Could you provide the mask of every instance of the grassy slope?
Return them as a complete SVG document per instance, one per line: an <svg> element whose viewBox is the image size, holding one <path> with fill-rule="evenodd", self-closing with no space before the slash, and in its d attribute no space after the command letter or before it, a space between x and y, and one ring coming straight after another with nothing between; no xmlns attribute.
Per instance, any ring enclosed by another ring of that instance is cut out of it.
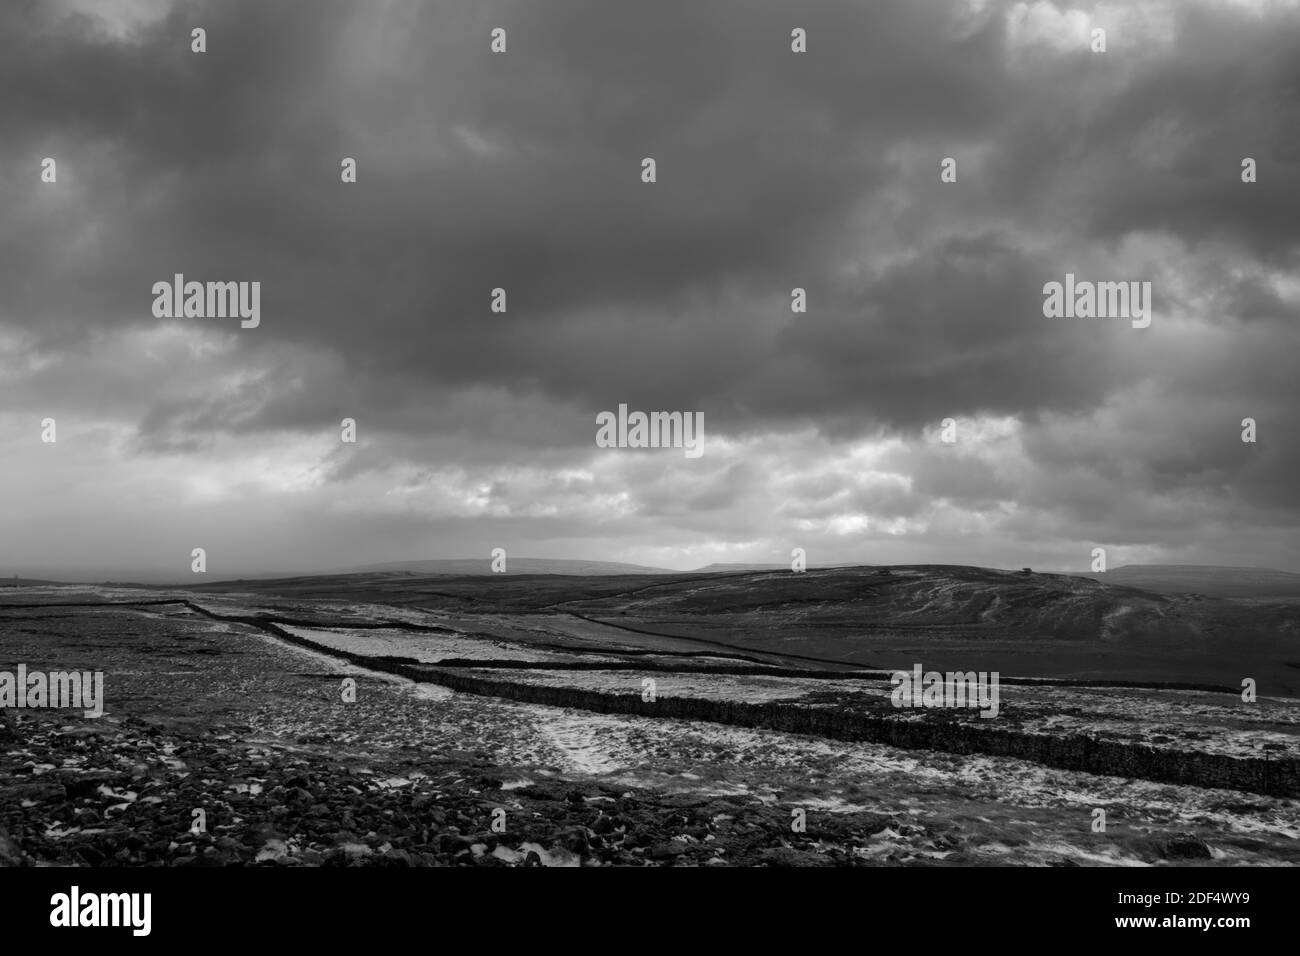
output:
<svg viewBox="0 0 1300 956"><path fill-rule="evenodd" d="M644 574L675 574L671 570L628 563L564 559L508 557L504 574L556 574L590 576ZM417 560L369 565L346 570L339 573L391 573L467 575L491 574L493 558L480 558Z"/></svg>
<svg viewBox="0 0 1300 956"><path fill-rule="evenodd" d="M1300 574L1257 568L1216 567L1192 565L1121 566L1101 574L1082 575L1099 581L1124 585L1164 594L1199 594L1212 597L1235 598L1269 598L1295 600L1300 598Z"/></svg>
<svg viewBox="0 0 1300 956"><path fill-rule="evenodd" d="M1300 696L1300 613L1294 605L1160 594L1072 575L1032 574L959 566L910 566L890 569L850 568L785 572L580 577L557 575L462 576L362 575L211 585L195 590L251 590L287 598L353 600L438 608L468 615L511 615L559 626L572 614L654 634L717 641L770 654L791 654L880 667L998 670L1005 675L1194 682L1238 686L1243 677L1254 677L1263 695Z"/></svg>

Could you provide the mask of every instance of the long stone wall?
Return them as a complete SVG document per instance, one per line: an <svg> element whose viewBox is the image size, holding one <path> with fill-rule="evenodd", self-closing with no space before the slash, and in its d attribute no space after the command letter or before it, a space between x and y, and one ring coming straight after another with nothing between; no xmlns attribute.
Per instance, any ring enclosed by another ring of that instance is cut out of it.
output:
<svg viewBox="0 0 1300 956"><path fill-rule="evenodd" d="M1052 736L986 727L970 723L939 719L902 720L805 705L661 697L650 703L636 694L618 694L574 688L520 683L394 658L375 658L338 650L286 632L265 620L247 619L284 640L346 660L357 665L472 694L495 696L523 702L655 718L677 718L811 735L840 740L881 743L901 748L1012 757L1066 770L1282 796L1300 796L1300 760L1232 757L1225 755L1170 750L1079 735Z"/></svg>

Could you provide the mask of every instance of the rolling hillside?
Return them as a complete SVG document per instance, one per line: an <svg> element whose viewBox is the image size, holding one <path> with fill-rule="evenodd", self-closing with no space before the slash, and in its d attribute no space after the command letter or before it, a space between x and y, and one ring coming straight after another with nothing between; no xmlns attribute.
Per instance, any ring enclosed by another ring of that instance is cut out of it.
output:
<svg viewBox="0 0 1300 956"><path fill-rule="evenodd" d="M505 574L558 574L588 576L643 574L668 574L681 573L660 568L614 562L543 558L507 557ZM471 575L492 573L492 558L441 559L389 562L352 568L339 573L388 573L401 572L425 575Z"/></svg>
<svg viewBox="0 0 1300 956"><path fill-rule="evenodd" d="M939 669L998 670L1005 676L1192 682L1237 688L1245 677L1254 678L1262 695L1300 696L1300 610L1294 603L1163 594L1077 575L1035 574L972 567L927 565L886 568L813 569L801 574L784 571L608 576L370 574L205 585L193 591L251 591L279 598L365 602L424 609L454 615L453 626L505 633L543 629L553 636L628 642L644 647L729 647L775 659L890 669L922 664Z"/></svg>
<svg viewBox="0 0 1300 956"><path fill-rule="evenodd" d="M1212 597L1300 600L1300 574L1260 568L1219 567L1194 565L1143 565L1114 568L1102 574L1078 575L1102 582L1125 585L1163 594L1199 594Z"/></svg>
<svg viewBox="0 0 1300 956"><path fill-rule="evenodd" d="M1207 682L1235 688L1244 676L1256 679L1262 694L1300 694L1300 613L1293 605L1162 594L1070 575L1036 574L957 566L911 566L886 569L857 568L744 574L652 585L628 594L568 602L563 608L588 618L665 635L716 640L770 653L782 653L890 668L921 663L943 669L999 670L1005 675Z"/></svg>

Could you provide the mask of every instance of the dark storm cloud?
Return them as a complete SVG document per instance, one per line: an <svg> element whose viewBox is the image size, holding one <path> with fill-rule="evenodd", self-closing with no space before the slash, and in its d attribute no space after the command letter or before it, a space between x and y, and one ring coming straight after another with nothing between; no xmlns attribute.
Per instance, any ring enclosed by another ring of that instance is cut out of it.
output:
<svg viewBox="0 0 1300 956"><path fill-rule="evenodd" d="M946 129L970 135L999 108L996 31L991 27L960 43L947 40L947 15L901 3L866 16L852 4L823 4L800 12L818 52L806 65L788 54L789 15L716 4L623 8L589 3L464 12L438 5L370 7L335 5L183 5L124 44L83 29L37 30L35 12L9 12L7 64L8 131L28 162L48 142L85 200L68 220L17 247L6 306L56 322L104 309L120 321L147 317L143 288L177 270L199 277L250 276L263 280L268 321L262 337L326 344L357 357L353 369L456 383L533 381L559 396L603 403L615 386L679 403L715 396L698 378L707 364L716 383L756 307L783 311L791 284L823 280L817 264L843 233L842 213L890 178L881 147L902 136ZM51 246L72 242L88 211L109 230L82 281L50 294ZM724 282L746 286L746 302L714 335L700 328L704 304L683 298ZM512 28L512 53L495 59L485 52L488 21ZM685 337L694 347L678 381L657 385ZM487 315L488 289L507 286L514 306L507 318ZM345 154L360 159L360 184L340 189L336 162ZM188 28L199 22L208 28L210 53L197 57L188 51ZM661 182L648 189L636 180L643 154L661 163ZM459 141L457 130L485 145L486 157ZM365 40L371 19L389 44ZM657 325L639 340L628 324Z"/></svg>
<svg viewBox="0 0 1300 956"><path fill-rule="evenodd" d="M809 427L834 443L901 436L914 444L892 462L910 480L855 487L813 458L779 510L794 521L854 513L917 521L935 498L980 512L1019 500L1031 529L1162 542L1216 513L1294 522L1297 448L1282 424L1300 396L1294 378L1296 296L1275 281L1300 261L1300 11L1193 3L1154 7L1168 23L1151 29L1143 4L1106 9L1112 50L1103 56L1016 31L1012 21L1065 16L1050 4L877 2L421 3L181 3L123 36L30 2L0 7L0 203L0 320L24 329L24 356L79 356L4 388L14 406L93 407L134 429L133 454L201 454L231 437L331 431L345 415L362 421L364 456L333 448L320 463L323 481L340 483L447 463L564 469L590 453L595 411L617 407L704 409L709 433L748 442ZM131 330L156 329L150 286L181 271L193 279L261 280L263 323L254 331L213 319L176 320L230 340L216 353L138 356ZM627 472L631 512L739 538L760 532L734 518L738 502L770 509L765 465L731 463L684 489L672 476ZM1072 271L1095 278L1153 278L1158 298L1153 329L1043 318L1042 284ZM960 461L916 440L945 417L1016 417L1025 457L1010 474L984 458ZM1257 450L1234 439L1246 414L1268 423ZM43 155L59 159L59 191L44 190L35 174ZM1139 386L1143 408L1098 415ZM1181 324L1209 316L1226 334L1193 335ZM527 493L503 483L482 496L495 506ZM509 53L489 54L488 30L508 28ZM809 54L789 53L790 27L808 29ZM958 157L959 183L939 183L941 157ZM809 314L790 314L791 287L808 289ZM339 183L341 157L358 159L358 184ZM1259 183L1240 183L1241 157L1259 160ZM641 157L657 159L659 183L639 182ZM190 53L189 30L207 29L209 53ZM487 309L495 286L509 291L507 315ZM543 534L551 518L527 517L529 533ZM1186 509L1162 504L1179 488Z"/></svg>
<svg viewBox="0 0 1300 956"><path fill-rule="evenodd" d="M145 288L168 275L260 277L268 320L259 336L332 347L349 356L350 371L450 384L531 382L560 398L604 407L613 391L684 407L716 402L743 428L746 406L820 416L870 406L883 421L912 427L943 409L923 398L940 387L947 405L1021 411L1037 402L1087 404L1108 383L1076 381L1081 335L1059 350L1037 314L1045 262L956 237L855 295L821 265L854 240L848 212L902 176L913 188L908 215L943 233L936 170L943 143L977 139L993 149L988 183L967 175L960 189L989 197L966 214L1028 210L1083 161L1105 186L1068 211L1103 229L1162 227L1201 236L1211 222L1231 229L1260 216L1259 241L1295 240L1295 193L1275 171L1241 202L1236 154L1281 135L1276 102L1300 33L1246 26L1261 42L1248 73L1221 82L1245 41L1215 42L1230 14L1182 13L1173 49L1150 54L1133 78L1072 123L1054 121L1097 67L1085 51L1017 80L1008 70L1005 29L991 16L959 38L953 6L827 3L790 10L723 4L497 6L289 4L183 4L128 43L69 28L35 33L32 10L6 12L6 138L29 162L36 144L60 142L66 170L107 232L85 278L51 293L50 244L71 241L87 210L18 249L10 264L8 308L65 317L107 308L118 320L147 319ZM1152 117L1171 113L1190 133L1168 171L1135 169L1122 146ZM811 287L816 317L746 349L756 310L782 313L794 284ZM804 375L780 386L787 348L832 373L809 391ZM747 290L739 306L719 316L692 295L725 285ZM889 147L914 141L928 147L918 171L888 161ZM489 23L511 28L511 53L494 59L485 48ZM970 352L960 367L942 369L931 354L940 339ZM789 23L807 26L815 56L789 55ZM360 184L341 189L336 164L344 154L359 158ZM487 313L488 291L501 284L513 298L508 317ZM656 156L662 181L648 188L636 180L642 155ZM209 32L209 54L188 52L188 27L202 22ZM302 424L267 407L267 426Z"/></svg>

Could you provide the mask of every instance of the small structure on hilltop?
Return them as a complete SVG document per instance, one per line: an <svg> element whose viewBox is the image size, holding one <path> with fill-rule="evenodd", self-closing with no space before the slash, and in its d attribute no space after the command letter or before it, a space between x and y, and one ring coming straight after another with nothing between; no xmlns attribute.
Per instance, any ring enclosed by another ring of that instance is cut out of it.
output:
<svg viewBox="0 0 1300 956"><path fill-rule="evenodd" d="M1026 576L1033 574L1032 573L1032 569L1028 567L1023 567L1021 573Z"/></svg>

